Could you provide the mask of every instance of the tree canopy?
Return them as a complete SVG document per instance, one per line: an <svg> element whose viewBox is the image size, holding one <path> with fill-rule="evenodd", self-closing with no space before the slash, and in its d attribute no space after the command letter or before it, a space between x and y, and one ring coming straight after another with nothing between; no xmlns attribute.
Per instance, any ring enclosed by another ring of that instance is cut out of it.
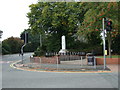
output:
<svg viewBox="0 0 120 90"><path fill-rule="evenodd" d="M102 30L102 18L105 18L103 17L107 18L112 21L112 28L113 26L112 35L114 36L118 34L118 3L116 2L98 2L94 3L93 2L89 3L82 3L80 4L86 8L84 9L88 9L87 12L84 14L85 18L84 16L84 21L82 22L79 30L79 34L85 34L90 33L94 31L100 31L101 28Z"/></svg>
<svg viewBox="0 0 120 90"><path fill-rule="evenodd" d="M60 45L61 36L64 35L66 36L67 42L67 47L69 48L73 46L73 42L72 44L71 41L74 42L74 40L72 36L77 32L78 26L79 23L82 22L85 11L81 11L79 3L57 2L37 2L39 3L30 5L31 12L28 13L29 22L30 28L32 33L39 33L43 35L43 34L45 35L47 40L46 39L47 44L46 44L48 51L56 51L60 50Z"/></svg>
<svg viewBox="0 0 120 90"><path fill-rule="evenodd" d="M20 39L21 38L13 37L9 37L9 38L4 40L3 42L2 40L2 54L9 54L16 53L20 53L21 45L22 47L23 43Z"/></svg>
<svg viewBox="0 0 120 90"><path fill-rule="evenodd" d="M21 33L20 38L22 34L26 32L28 33L28 42L24 48L24 51L27 52L31 52L35 51L40 44L40 35L36 33L34 34L31 33L29 29L26 29Z"/></svg>
<svg viewBox="0 0 120 90"><path fill-rule="evenodd" d="M114 38L119 34L118 27L118 3L116 2L73 2L39 2L36 4L32 4L28 7L30 7L30 11L27 15L27 16L29 19L29 28L31 33L32 31L32 34L36 34L34 33L40 34L44 36L44 43L43 45L46 49L46 51L56 51L60 50L61 46L61 36L64 35L66 36L67 45L67 49L73 49L78 50L81 48L82 50L84 46L80 46L82 45L86 45L86 48L90 48L96 46L100 46L102 40L100 35L102 27L102 18L105 17L112 21L113 22L112 27L113 25L112 33L112 37L114 37Z"/></svg>

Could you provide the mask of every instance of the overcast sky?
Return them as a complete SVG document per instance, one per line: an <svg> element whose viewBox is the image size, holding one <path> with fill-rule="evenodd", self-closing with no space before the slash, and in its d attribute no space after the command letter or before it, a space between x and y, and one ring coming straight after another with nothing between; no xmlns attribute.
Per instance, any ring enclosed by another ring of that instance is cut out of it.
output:
<svg viewBox="0 0 120 90"><path fill-rule="evenodd" d="M12 36L17 37L19 37L21 32L25 29L29 28L28 27L28 18L26 16L29 11L29 5L33 3L37 3L38 0L1 0L0 3L0 30L4 31L3 32L2 39L3 40L7 38Z"/></svg>
<svg viewBox="0 0 120 90"><path fill-rule="evenodd" d="M0 30L4 31L3 32L2 39L0 40L3 40L7 38L12 36L16 37L20 37L20 33L26 29L28 28L28 18L26 16L29 11L29 5L33 3L37 3L38 0L1 0L0 3ZM75 0L78 1L82 1L80 0ZM89 0L85 0L87 1Z"/></svg>

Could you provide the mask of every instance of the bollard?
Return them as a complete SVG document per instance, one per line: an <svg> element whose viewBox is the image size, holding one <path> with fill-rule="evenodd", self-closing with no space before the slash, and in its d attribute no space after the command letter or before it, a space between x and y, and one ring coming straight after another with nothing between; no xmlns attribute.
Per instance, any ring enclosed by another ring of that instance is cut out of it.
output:
<svg viewBox="0 0 120 90"><path fill-rule="evenodd" d="M58 55L56 55L57 57L57 72L58 70Z"/></svg>
<svg viewBox="0 0 120 90"><path fill-rule="evenodd" d="M96 59L94 55L94 67L96 70Z"/></svg>
<svg viewBox="0 0 120 90"><path fill-rule="evenodd" d="M82 65L82 55L81 57L81 67Z"/></svg>
<svg viewBox="0 0 120 90"><path fill-rule="evenodd" d="M39 56L40 64L40 69L41 67L41 58Z"/></svg>

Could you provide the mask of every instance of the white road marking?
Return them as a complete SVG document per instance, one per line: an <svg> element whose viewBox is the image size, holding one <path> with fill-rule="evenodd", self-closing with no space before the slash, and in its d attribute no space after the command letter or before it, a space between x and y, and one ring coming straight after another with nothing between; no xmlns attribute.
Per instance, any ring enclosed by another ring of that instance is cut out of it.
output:
<svg viewBox="0 0 120 90"><path fill-rule="evenodd" d="M0 61L0 63L12 63L14 61Z"/></svg>

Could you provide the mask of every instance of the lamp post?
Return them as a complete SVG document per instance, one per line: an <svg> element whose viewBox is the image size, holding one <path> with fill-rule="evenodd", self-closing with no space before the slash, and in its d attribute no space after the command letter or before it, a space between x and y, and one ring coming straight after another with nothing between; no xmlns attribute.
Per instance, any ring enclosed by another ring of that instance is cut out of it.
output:
<svg viewBox="0 0 120 90"><path fill-rule="evenodd" d="M24 44L21 48L22 61L22 65L23 63L23 53L24 55L23 49L26 45L28 37L27 36L27 32L25 32L24 37Z"/></svg>

